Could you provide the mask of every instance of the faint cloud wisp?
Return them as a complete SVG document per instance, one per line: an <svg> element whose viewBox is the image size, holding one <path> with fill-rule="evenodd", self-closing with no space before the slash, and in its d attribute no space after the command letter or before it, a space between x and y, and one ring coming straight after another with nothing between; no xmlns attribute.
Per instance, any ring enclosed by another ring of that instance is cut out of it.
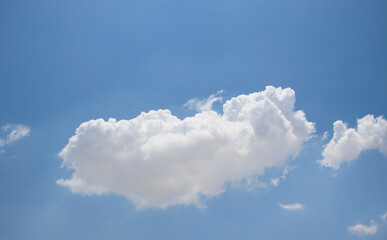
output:
<svg viewBox="0 0 387 240"><path fill-rule="evenodd" d="M305 208L302 204L298 203L292 204L286 204L278 203L278 204L281 208L285 210L296 211L304 210Z"/></svg>
<svg viewBox="0 0 387 240"><path fill-rule="evenodd" d="M9 145L29 135L30 129L29 127L21 124L5 124L7 125L3 125L1 129L3 132L8 133L5 137L1 138L0 139L0 147L7 145Z"/></svg>

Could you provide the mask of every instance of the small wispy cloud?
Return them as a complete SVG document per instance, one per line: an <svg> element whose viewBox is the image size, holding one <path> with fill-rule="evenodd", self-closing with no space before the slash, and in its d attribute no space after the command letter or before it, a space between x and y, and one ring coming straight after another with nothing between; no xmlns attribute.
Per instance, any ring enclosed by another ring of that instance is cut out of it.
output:
<svg viewBox="0 0 387 240"><path fill-rule="evenodd" d="M329 134L326 130L323 134L323 137L322 135L321 140L325 140L328 139L329 135Z"/></svg>
<svg viewBox="0 0 387 240"><path fill-rule="evenodd" d="M374 222L376 221L372 221L371 220L370 225L366 225L359 223L353 226L349 226L348 228L348 232L351 234L360 236L367 235L372 235L377 233L378 228L376 223Z"/></svg>
<svg viewBox="0 0 387 240"><path fill-rule="evenodd" d="M1 129L2 131L8 133L5 137L1 138L0 139L0 147L7 145L9 145L16 141L21 139L29 135L30 129L29 127L21 124L5 124L7 125L3 125Z"/></svg>
<svg viewBox="0 0 387 240"><path fill-rule="evenodd" d="M220 101L220 103L223 99L220 95L222 94L224 90L220 90L215 94L210 95L209 97L204 99L200 100L197 98L193 98L187 101L184 105L190 109L199 111L200 112L207 111L211 110L212 106L216 101Z"/></svg>
<svg viewBox="0 0 387 240"><path fill-rule="evenodd" d="M286 178L287 173L288 175L288 169L284 169L283 173L282 174L279 178L271 178L271 185L275 187L279 185L280 182L285 180Z"/></svg>
<svg viewBox="0 0 387 240"><path fill-rule="evenodd" d="M381 214L381 219L384 221L386 221L387 217L387 212L385 212L382 216Z"/></svg>
<svg viewBox="0 0 387 240"><path fill-rule="evenodd" d="M271 178L271 185L276 187L277 186L279 185L280 179L281 178Z"/></svg>
<svg viewBox="0 0 387 240"><path fill-rule="evenodd" d="M282 209L294 211L300 210L304 210L305 208L302 204L298 203L292 204L286 204L278 203L278 204Z"/></svg>

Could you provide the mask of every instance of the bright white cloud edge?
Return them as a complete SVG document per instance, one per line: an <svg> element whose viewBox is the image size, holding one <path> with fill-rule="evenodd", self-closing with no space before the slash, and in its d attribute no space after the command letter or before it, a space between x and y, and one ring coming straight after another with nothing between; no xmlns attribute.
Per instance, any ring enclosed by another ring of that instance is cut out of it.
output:
<svg viewBox="0 0 387 240"><path fill-rule="evenodd" d="M218 195L224 191L225 183L235 183L262 175L266 168L283 166L286 162L299 154L302 145L315 132L314 123L307 121L303 112L294 110L295 92L289 88L284 89L268 86L264 91L236 97L229 100L223 105L223 115L204 107L197 107L202 112L182 120L172 115L169 110L161 110L144 113L133 119L117 121L111 118L107 122L102 119L92 120L81 124L59 155L63 158L63 165L75 171L69 179L59 179L57 183L70 188L73 193L92 194L113 193L121 195L132 201L138 209L152 207L164 208L177 204L193 204L201 207L203 197L210 198ZM218 95L213 95L208 99L200 101L205 106L211 105Z"/></svg>
<svg viewBox="0 0 387 240"><path fill-rule="evenodd" d="M387 156L387 121L381 116L376 118L372 115L367 115L364 117L357 120L357 128L347 128L347 124L339 120L334 123L334 135L322 152L323 160L319 161L321 165L335 169L339 168L341 164L352 161L357 159L362 151L369 149L377 149L385 156Z"/></svg>
<svg viewBox="0 0 387 240"><path fill-rule="evenodd" d="M291 204L286 204L278 203L278 204L281 208L285 210L296 211L304 210L304 206L303 205L299 203Z"/></svg>

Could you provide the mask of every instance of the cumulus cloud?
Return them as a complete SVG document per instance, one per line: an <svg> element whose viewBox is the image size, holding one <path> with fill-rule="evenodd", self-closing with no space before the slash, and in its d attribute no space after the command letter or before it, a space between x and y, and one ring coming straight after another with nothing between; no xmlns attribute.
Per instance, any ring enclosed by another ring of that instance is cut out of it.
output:
<svg viewBox="0 0 387 240"><path fill-rule="evenodd" d="M357 128L347 128L348 125L339 120L334 123L334 135L330 141L322 152L323 158L319 163L324 166L338 169L342 163L352 161L358 158L361 152L368 149L377 149L385 156L387 156L387 121L381 116L376 118L372 115L367 115L364 117L357 120Z"/></svg>
<svg viewBox="0 0 387 240"><path fill-rule="evenodd" d="M201 207L203 198L207 199L218 195L224 191L225 183L236 183L255 178L263 174L265 168L283 166L288 160L297 156L303 144L315 130L313 123L307 121L303 112L294 110L295 92L289 88L283 89L269 86L263 91L245 95L240 95L225 102L222 115L206 107L198 107L204 111L182 120L171 114L170 110L161 110L142 113L134 119L117 121L111 118L107 121L99 119L82 123L59 154L63 161L63 165L74 170L70 179L59 179L57 183L70 188L73 193L92 194L113 193L121 195L132 201L138 209L150 207L164 208L177 204L193 204ZM212 102L215 97L210 98L206 102Z"/></svg>
<svg viewBox="0 0 387 240"><path fill-rule="evenodd" d="M3 132L8 133L5 137L1 138L0 139L0 147L11 144L16 141L29 135L30 129L30 128L24 125L20 124L5 124L7 125L3 125L1 129Z"/></svg>
<svg viewBox="0 0 387 240"><path fill-rule="evenodd" d="M369 226L358 223L356 225L348 227L348 232L351 234L360 236L367 235L371 235L376 234L378 229L377 224L373 221L371 221Z"/></svg>
<svg viewBox="0 0 387 240"><path fill-rule="evenodd" d="M291 204L284 204L280 203L278 204L282 209L294 211L300 210L304 210L304 206L303 205L299 203Z"/></svg>
<svg viewBox="0 0 387 240"><path fill-rule="evenodd" d="M223 90L221 90L214 94L211 95L207 98L202 100L196 99L198 98L193 98L187 101L184 105L190 109L199 111L199 112L211 110L212 106L216 101L220 101L221 102L223 98L219 95L223 93Z"/></svg>

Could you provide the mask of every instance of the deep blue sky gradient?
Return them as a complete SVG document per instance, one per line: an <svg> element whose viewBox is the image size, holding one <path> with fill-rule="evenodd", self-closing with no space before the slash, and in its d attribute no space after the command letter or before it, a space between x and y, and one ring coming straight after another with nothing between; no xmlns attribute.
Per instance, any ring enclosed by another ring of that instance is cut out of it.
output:
<svg viewBox="0 0 387 240"><path fill-rule="evenodd" d="M113 195L99 196L73 195L68 189L54 184L57 179L70 176L71 172L60 167L61 161L57 156L81 122L97 118L131 119L143 111L167 108L181 118L192 114L182 105L192 97L204 98L224 88L224 99L261 90L267 85L293 88L296 92L296 108L305 111L308 120L316 123L317 134L321 136L324 131L332 132L332 123L339 119L349 123L353 127L357 119L367 114L387 116L387 13L387 2L380 0L330 0L320 1L290 0L230 1L226 0L184 1L173 0L163 1L59 1L53 0L21 1L0 1L0 125L8 123L21 123L31 127L30 136L6 148L0 156L0 239L267 239L357 239L347 234L347 227L358 222L368 224L371 219L380 220L379 215L387 210L387 173L387 159L375 151L364 152L358 160L335 171L319 167L315 161L321 158L322 142L317 137L307 143L299 157L290 164L295 167L278 187L251 191L231 188L217 198L209 200L205 209L188 206L178 206L162 210L155 209L136 211L133 205L122 197ZM285 212L277 206L278 202L289 203L299 202L305 205L305 210L300 212ZM387 239L387 226L379 228L378 233L367 239ZM266 178L279 176L282 169L271 169Z"/></svg>

